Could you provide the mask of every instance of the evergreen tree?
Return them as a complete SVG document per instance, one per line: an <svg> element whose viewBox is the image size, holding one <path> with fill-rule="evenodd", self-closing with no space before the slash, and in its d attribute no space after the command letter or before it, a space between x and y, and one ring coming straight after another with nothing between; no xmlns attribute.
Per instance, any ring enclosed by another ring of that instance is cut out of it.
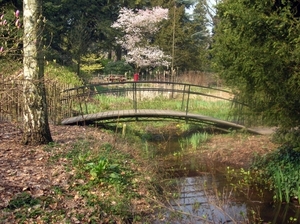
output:
<svg viewBox="0 0 300 224"><path fill-rule="evenodd" d="M204 69L204 60L206 58L202 56L206 47L209 45L207 43L208 39L208 31L205 27L205 13L201 11L201 2L198 3L196 7L196 11L194 15L186 15L186 8L189 8L197 2L191 1L170 1L164 1L162 4L161 1L156 1L160 4L164 5L169 8L169 20L164 22L162 27L156 38L156 42L159 46L163 48L166 53L173 56L173 68L181 70L200 70Z"/></svg>
<svg viewBox="0 0 300 224"><path fill-rule="evenodd" d="M80 64L80 56L83 56L88 53L109 52L113 50L119 50L119 46L113 44L118 31L110 27L112 23L117 20L119 11L123 7L140 7L148 3L145 1L125 0L121 2L117 0L67 0L65 1L53 0L44 2L44 14L47 19L47 25L45 30L47 43L50 47L47 57L49 59L56 59L59 63L70 64L74 60Z"/></svg>
<svg viewBox="0 0 300 224"><path fill-rule="evenodd" d="M244 103L248 104L252 111L263 114L272 124L287 128L299 127L300 123L300 59L300 24L298 15L300 7L297 0L283 1L275 1L261 0L245 1L227 0L218 5L218 11L217 16L218 22L215 31L213 50L214 62L220 75L230 87L234 89Z"/></svg>

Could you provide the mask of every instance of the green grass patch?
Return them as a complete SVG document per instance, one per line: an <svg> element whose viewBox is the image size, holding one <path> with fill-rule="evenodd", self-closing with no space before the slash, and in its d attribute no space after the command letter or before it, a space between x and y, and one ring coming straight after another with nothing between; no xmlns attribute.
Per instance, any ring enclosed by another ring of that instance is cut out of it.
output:
<svg viewBox="0 0 300 224"><path fill-rule="evenodd" d="M23 207L31 207L40 203L40 201L38 199L34 198L28 193L27 192L23 192L21 193L16 195L9 203L7 207L9 209L17 209Z"/></svg>
<svg viewBox="0 0 300 224"><path fill-rule="evenodd" d="M198 132L191 134L191 136L183 138L181 138L178 140L181 150L181 151L185 151L190 149L195 150L199 149L202 145L210 139L210 134L206 133L208 132L202 131L204 132Z"/></svg>
<svg viewBox="0 0 300 224"><path fill-rule="evenodd" d="M189 102L188 112L193 113L205 115L224 120L228 120L230 116L231 112L231 102L227 101L206 101L200 98L192 99ZM133 102L131 98L123 96L105 95L95 95L92 101L87 103L87 109L88 113L97 113L101 111L133 109ZM152 109L165 110L186 111L186 105L182 103L182 99L167 99L163 96L158 96L151 99L144 99L137 102L137 109ZM75 105L73 109L79 111L80 107Z"/></svg>

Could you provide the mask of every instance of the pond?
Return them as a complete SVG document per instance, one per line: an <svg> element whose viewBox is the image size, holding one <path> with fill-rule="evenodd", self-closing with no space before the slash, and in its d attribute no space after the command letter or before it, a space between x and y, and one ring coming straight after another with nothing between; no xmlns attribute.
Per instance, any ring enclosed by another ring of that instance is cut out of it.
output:
<svg viewBox="0 0 300 224"><path fill-rule="evenodd" d="M224 164L205 160L198 156L193 156L193 153L188 155L182 154L182 146L178 138L170 138L163 143L155 144L152 156L160 158L162 166L162 172L167 173L165 182L166 186L162 189L169 189L164 193L172 198L165 202L166 209L157 211L157 219L156 223L275 223L300 223L300 210L297 202L288 204L279 203L275 204L272 199L272 193L266 190L255 190L251 188L247 190L240 190L235 187L240 184L237 179L228 179L228 167ZM238 166L234 169L240 169Z"/></svg>

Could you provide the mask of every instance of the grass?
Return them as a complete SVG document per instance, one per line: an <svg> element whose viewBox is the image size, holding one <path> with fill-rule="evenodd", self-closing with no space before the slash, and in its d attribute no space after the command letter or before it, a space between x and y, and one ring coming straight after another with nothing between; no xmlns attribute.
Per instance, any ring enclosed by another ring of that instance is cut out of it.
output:
<svg viewBox="0 0 300 224"><path fill-rule="evenodd" d="M237 122L251 126L258 126L264 123L263 119L252 113L245 107L241 110L239 106L230 101L233 96L227 93L217 90L208 89L204 88L192 87L191 90L197 93L205 94L203 95L191 94L187 103L187 94L178 93L162 92L155 90L152 91L148 90L136 92L136 101L137 109L151 109L172 110L199 114L219 119ZM132 88L131 85L124 84L120 87L116 83L115 86L96 86L95 89L100 93L90 98L85 98L80 100L82 104L86 104L81 108L78 104L74 103L72 109L80 114L79 111L83 109L84 113L97 113L101 111L118 110L134 109L133 92L126 90ZM212 96L221 97L216 99ZM171 88L169 85L165 88ZM142 87L146 87L145 83Z"/></svg>
<svg viewBox="0 0 300 224"><path fill-rule="evenodd" d="M201 143L205 143L207 140L208 142L209 136L207 132L201 132L203 133L197 132L199 133L194 133L187 141L191 144L193 149L196 150L199 146Z"/></svg>
<svg viewBox="0 0 300 224"><path fill-rule="evenodd" d="M191 113L196 113L224 120L228 119L231 112L231 103L227 101L205 101L200 99L190 99L188 111ZM87 103L87 109L88 113L96 113L100 111L116 110L120 110L133 109L133 102L131 98L123 97L124 96L118 97L110 95L96 95L92 101ZM141 101L138 101L137 105L138 109L151 109L166 110L185 111L184 105L182 105L182 100L178 99L166 100L166 97L159 96L152 99L145 99ZM75 106L74 110L80 111L80 107Z"/></svg>
<svg viewBox="0 0 300 224"><path fill-rule="evenodd" d="M123 97L118 97L111 95L96 95L93 99L93 101L92 102L87 104L87 109L88 113L96 113L100 111L114 110L127 109L132 109L132 103L130 99ZM79 110L76 106L75 110Z"/></svg>

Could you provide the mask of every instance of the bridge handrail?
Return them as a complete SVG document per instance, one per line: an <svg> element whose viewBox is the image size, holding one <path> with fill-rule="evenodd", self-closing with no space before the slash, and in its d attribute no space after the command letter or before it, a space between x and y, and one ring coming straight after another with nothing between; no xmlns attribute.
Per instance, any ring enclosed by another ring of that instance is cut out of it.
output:
<svg viewBox="0 0 300 224"><path fill-rule="evenodd" d="M231 91L219 88L212 87L193 84L187 83L171 82L163 81L126 81L124 82L115 82L111 83L107 82L86 85L67 89L61 92L61 96L60 100L62 105L66 105L69 109L65 112L62 111L62 118L66 115L75 113L83 115L88 113L88 109L87 104L92 96L108 93L129 92L133 92L132 97L133 107L136 111L138 108L138 99L137 92L146 91L168 92L172 93L172 98L174 93L182 93L181 109L188 113L189 109L190 95L199 95L207 97L210 97L231 102L233 103L231 104L237 106L240 111L245 105L247 108L247 105L243 103L238 101L236 97ZM208 92L202 91L206 89L209 90L217 91L225 93L232 94L233 98L228 98L215 94ZM74 111L71 106L75 103L79 103L80 111ZM153 84L152 86L145 84ZM96 88L100 86L104 88Z"/></svg>
<svg viewBox="0 0 300 224"><path fill-rule="evenodd" d="M123 82L116 82L110 83L106 82L94 84L90 84L82 86L72 88L64 90L63 93L70 91L78 90L82 89L83 90L88 89L86 90L91 90L98 86L114 86L119 85L116 87L124 86L127 84L131 84L134 86L126 88L122 88L122 92L123 91L151 91L170 92L183 93L206 96L207 97L211 97L236 103L244 106L248 106L245 103L237 101L235 98L232 99L205 93L198 92L189 90L193 87L212 90L218 91L226 93L233 94L231 91L219 88L212 87L193 84L187 83L172 82L162 81L127 81ZM87 91L86 93L76 94L76 96L89 96L98 95L102 93L116 93L121 91L118 87L113 89L101 90L97 90L97 92L93 92ZM176 88L172 88L150 87L143 87L135 86L140 84L156 84L172 86L176 85L181 86L189 86L188 90Z"/></svg>
<svg viewBox="0 0 300 224"><path fill-rule="evenodd" d="M122 82L106 82L94 84L90 84L86 85L63 90L62 92L66 92L75 90L79 89L88 88L93 88L97 86L113 85L120 84L122 85L127 84L161 84L178 85L182 85L182 86L186 85L192 87L197 87L207 89L215 90L232 94L232 92L228 90L224 90L224 89L206 86L199 85L187 83L172 82L164 81L126 81Z"/></svg>

